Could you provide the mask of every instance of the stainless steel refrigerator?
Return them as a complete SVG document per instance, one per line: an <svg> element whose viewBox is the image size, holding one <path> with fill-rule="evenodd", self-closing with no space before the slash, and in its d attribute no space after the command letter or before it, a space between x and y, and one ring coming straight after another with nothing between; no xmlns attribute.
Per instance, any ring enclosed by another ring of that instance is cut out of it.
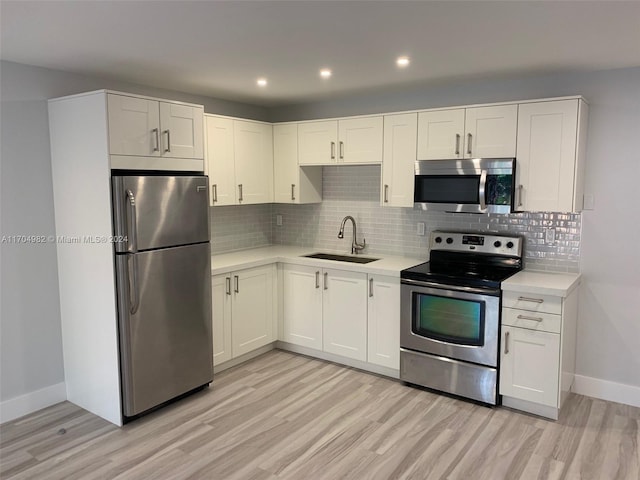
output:
<svg viewBox="0 0 640 480"><path fill-rule="evenodd" d="M139 176L112 176L112 184L121 375L124 417L135 416L176 397L211 383L213 376L211 283L207 176Z"/></svg>

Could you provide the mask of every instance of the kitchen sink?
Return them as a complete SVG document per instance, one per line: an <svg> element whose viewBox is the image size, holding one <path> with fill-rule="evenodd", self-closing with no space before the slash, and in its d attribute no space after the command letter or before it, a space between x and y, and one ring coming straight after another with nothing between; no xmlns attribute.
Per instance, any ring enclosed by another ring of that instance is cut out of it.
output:
<svg viewBox="0 0 640 480"><path fill-rule="evenodd" d="M354 263L365 264L379 260L380 259L368 257L352 256L335 254L323 253L312 253L314 254L304 255L304 257L318 259L339 261L348 262Z"/></svg>

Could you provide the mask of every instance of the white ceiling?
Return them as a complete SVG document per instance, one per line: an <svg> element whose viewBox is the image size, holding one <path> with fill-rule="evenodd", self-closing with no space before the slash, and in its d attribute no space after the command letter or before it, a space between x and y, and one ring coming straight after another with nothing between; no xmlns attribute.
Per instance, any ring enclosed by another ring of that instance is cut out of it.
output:
<svg viewBox="0 0 640 480"><path fill-rule="evenodd" d="M267 1L1 1L1 56L4 60L123 80L152 86L268 106L324 99L363 90L377 90L476 77L485 78L527 74L594 70L640 66L640 1L501 1ZM405 71L395 67L395 58L403 53L413 60ZM323 81L317 73L321 67L333 68L333 78ZM261 90L255 83L258 76L268 77L269 85Z"/></svg>

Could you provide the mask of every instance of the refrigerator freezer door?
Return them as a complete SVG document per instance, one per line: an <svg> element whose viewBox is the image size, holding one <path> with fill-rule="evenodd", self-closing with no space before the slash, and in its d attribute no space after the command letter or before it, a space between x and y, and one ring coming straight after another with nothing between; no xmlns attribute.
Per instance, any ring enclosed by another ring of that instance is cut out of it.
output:
<svg viewBox="0 0 640 480"><path fill-rule="evenodd" d="M116 252L133 252L209 241L208 198L208 180L206 176L113 176L112 181L112 189L114 212L114 231ZM126 241L116 241L122 237L126 237Z"/></svg>
<svg viewBox="0 0 640 480"><path fill-rule="evenodd" d="M213 380L210 249L209 243L200 244L125 255L117 255L118 299L123 397L123 412L125 416L134 416Z"/></svg>

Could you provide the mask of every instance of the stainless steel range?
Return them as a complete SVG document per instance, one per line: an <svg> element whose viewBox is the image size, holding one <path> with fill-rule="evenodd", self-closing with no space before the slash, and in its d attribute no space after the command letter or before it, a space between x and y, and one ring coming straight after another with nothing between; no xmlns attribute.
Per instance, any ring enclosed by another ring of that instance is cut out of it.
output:
<svg viewBox="0 0 640 480"><path fill-rule="evenodd" d="M494 405L498 404L498 359L500 332L501 282L522 269L522 241L520 237L494 234L434 231L430 237L430 262L401 271L401 325L400 378L404 381Z"/></svg>

